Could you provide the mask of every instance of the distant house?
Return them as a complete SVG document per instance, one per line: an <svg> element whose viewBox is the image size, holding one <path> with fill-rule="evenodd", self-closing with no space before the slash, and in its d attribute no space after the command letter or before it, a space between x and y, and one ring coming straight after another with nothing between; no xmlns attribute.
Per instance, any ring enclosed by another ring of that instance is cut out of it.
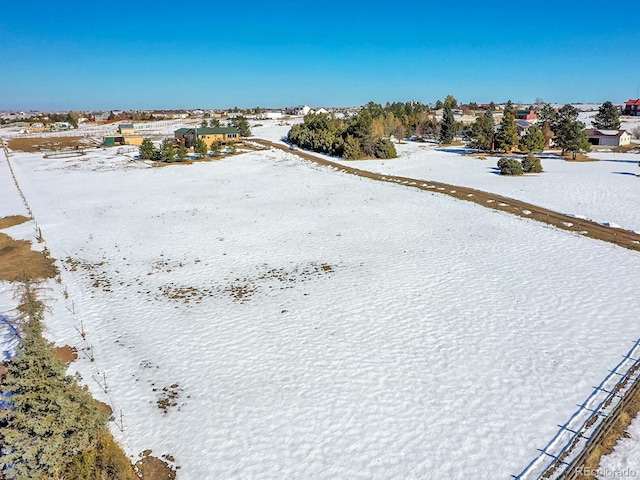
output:
<svg viewBox="0 0 640 480"><path fill-rule="evenodd" d="M330 113L329 111L323 108L321 108L315 111L316 114L322 114L326 115Z"/></svg>
<svg viewBox="0 0 640 480"><path fill-rule="evenodd" d="M129 123L120 123L118 127L118 132L122 135L134 135L135 133L135 129L133 124Z"/></svg>
<svg viewBox="0 0 640 480"><path fill-rule="evenodd" d="M609 146L615 147L629 145L631 142L631 134L625 130L604 130L590 129L586 131L590 145Z"/></svg>
<svg viewBox="0 0 640 480"><path fill-rule="evenodd" d="M284 116L283 112L279 111L265 111L255 117L258 119L266 120L269 119L280 119Z"/></svg>
<svg viewBox="0 0 640 480"><path fill-rule="evenodd" d="M515 115L515 118L519 120L523 120L528 121L534 120L538 117L535 111L526 109L528 110L518 110Z"/></svg>
<svg viewBox="0 0 640 480"><path fill-rule="evenodd" d="M631 99L626 102L624 111L624 115L635 116L640 116L640 99L636 99L636 100Z"/></svg>
<svg viewBox="0 0 640 480"><path fill-rule="evenodd" d="M195 145L198 139L202 139L208 147L215 141L216 141L222 144L232 143L240 141L240 135L238 130L233 127L214 127L210 128L182 128L175 131L174 135L176 142L184 142L186 147L189 148Z"/></svg>
<svg viewBox="0 0 640 480"><path fill-rule="evenodd" d="M527 132L530 127L533 124L525 120L519 120L519 119L515 121L516 125L517 132L519 137L523 137Z"/></svg>

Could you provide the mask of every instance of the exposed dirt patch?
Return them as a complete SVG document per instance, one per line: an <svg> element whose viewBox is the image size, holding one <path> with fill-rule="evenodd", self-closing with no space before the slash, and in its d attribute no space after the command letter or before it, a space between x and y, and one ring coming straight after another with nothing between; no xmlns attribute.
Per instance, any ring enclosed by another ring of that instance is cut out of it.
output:
<svg viewBox="0 0 640 480"><path fill-rule="evenodd" d="M161 389L153 387L153 391L159 394L159 397L157 401L158 408L162 411L166 416L170 408L177 408L180 412L181 407L185 405L184 403L179 403L180 397L183 391L184 390L176 383Z"/></svg>
<svg viewBox="0 0 640 480"><path fill-rule="evenodd" d="M78 358L77 349L66 345L62 347L55 347L55 356L63 362L63 363L68 364L77 359Z"/></svg>
<svg viewBox="0 0 640 480"><path fill-rule="evenodd" d="M102 267L106 265L104 261L93 263L82 259L67 257L64 261L70 272L81 271L86 273L90 281L93 288L102 290L107 293L111 292L112 285L109 277L106 271Z"/></svg>
<svg viewBox="0 0 640 480"><path fill-rule="evenodd" d="M145 450L140 455L142 458L135 463L135 469L143 480L174 480L176 477L176 471L179 467L172 468L168 462L173 462L173 457L166 455L161 456L166 460L151 456L152 450Z"/></svg>
<svg viewBox="0 0 640 480"><path fill-rule="evenodd" d="M4 280L14 282L26 279L54 278L58 272L53 260L48 256L47 252L43 253L31 250L31 243L24 240L15 240L5 234L0 233L0 280Z"/></svg>
<svg viewBox="0 0 640 480"><path fill-rule="evenodd" d="M91 143L87 138L79 136L72 137L49 137L27 138L18 138L10 139L8 143L8 147L13 150L27 152L35 152L55 150L59 150L65 148L85 148L93 145Z"/></svg>
<svg viewBox="0 0 640 480"><path fill-rule="evenodd" d="M298 284L303 283L315 278L333 273L336 267L326 263L311 262L307 264L293 266L289 268L271 268L266 264L256 267L259 272L256 276L237 277L230 280L227 284L211 286L207 288L193 286L177 285L172 283L157 287L162 296L185 304L194 303L200 303L205 297L220 296L228 296L235 302L244 303L248 301L257 293L272 290L282 290L294 288Z"/></svg>
<svg viewBox="0 0 640 480"><path fill-rule="evenodd" d="M19 215L11 216L0 218L0 229L3 229L18 225L23 223L29 221L29 218Z"/></svg>

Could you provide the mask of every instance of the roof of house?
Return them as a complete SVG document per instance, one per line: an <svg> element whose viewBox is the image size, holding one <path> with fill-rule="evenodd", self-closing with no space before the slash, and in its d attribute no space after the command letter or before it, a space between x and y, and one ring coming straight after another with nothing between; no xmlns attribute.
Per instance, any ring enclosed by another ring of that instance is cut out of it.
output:
<svg viewBox="0 0 640 480"><path fill-rule="evenodd" d="M528 109L523 109L521 110L517 110L516 114L525 115L527 115L531 113L535 113L532 110Z"/></svg>
<svg viewBox="0 0 640 480"><path fill-rule="evenodd" d="M120 124L119 127L121 129L134 129L134 125L129 123L122 123L124 124Z"/></svg>
<svg viewBox="0 0 640 480"><path fill-rule="evenodd" d="M516 120L516 125L520 126L521 127L526 128L531 126L531 123L526 121L527 120Z"/></svg>
<svg viewBox="0 0 640 480"><path fill-rule="evenodd" d="M589 129L586 134L590 137L598 136L603 137L601 136L617 137L622 136L624 133L628 133L626 130L607 130Z"/></svg>
<svg viewBox="0 0 640 480"><path fill-rule="evenodd" d="M234 133L238 134L240 132L234 127L211 127L207 128L197 128L195 132L199 135L225 134L230 134Z"/></svg>
<svg viewBox="0 0 640 480"><path fill-rule="evenodd" d="M188 132L189 131L194 129L190 128L180 128L173 133L176 133L183 134Z"/></svg>
<svg viewBox="0 0 640 480"><path fill-rule="evenodd" d="M628 106L636 105L640 106L640 99L636 99L636 100L631 99L626 102L627 107Z"/></svg>

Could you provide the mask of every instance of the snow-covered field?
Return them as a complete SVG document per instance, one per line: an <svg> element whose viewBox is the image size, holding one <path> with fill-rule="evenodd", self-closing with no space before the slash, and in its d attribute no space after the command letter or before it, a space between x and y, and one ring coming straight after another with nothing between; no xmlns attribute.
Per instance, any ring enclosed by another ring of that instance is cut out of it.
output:
<svg viewBox="0 0 640 480"><path fill-rule="evenodd" d="M152 168L106 149L76 159L46 160L35 154L15 154L11 161L53 256L61 261L62 283L50 282L48 333L53 341L81 348L81 356L73 365L98 398L114 406L114 433L132 456L150 447L155 455L171 454L180 467L180 479L229 478L506 478L521 471L556 432L638 337L640 258L637 253L443 196L316 168L280 151L256 152L208 163ZM2 214L23 213L15 199L11 187L0 190ZM9 285L2 284L0 298L10 308Z"/></svg>

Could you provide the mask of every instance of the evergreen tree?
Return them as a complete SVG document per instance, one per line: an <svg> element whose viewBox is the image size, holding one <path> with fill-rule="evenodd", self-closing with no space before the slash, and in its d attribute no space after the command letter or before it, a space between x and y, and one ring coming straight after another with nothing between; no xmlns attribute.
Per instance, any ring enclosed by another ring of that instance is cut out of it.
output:
<svg viewBox="0 0 640 480"><path fill-rule="evenodd" d="M435 104L435 109L438 110L442 109L444 106L443 102L441 100L437 100Z"/></svg>
<svg viewBox="0 0 640 480"><path fill-rule="evenodd" d="M153 155L155 148L150 138L144 138L139 150L140 157L143 159L151 159Z"/></svg>
<svg viewBox="0 0 640 480"><path fill-rule="evenodd" d="M537 123L540 128L544 122L548 123L549 125L553 125L557 118L557 112L552 106L548 104L544 104L540 110L537 115Z"/></svg>
<svg viewBox="0 0 640 480"><path fill-rule="evenodd" d="M540 152L544 149L545 143L545 138L543 133L536 125L531 125L528 129L524 136L520 140L519 145L519 149L524 152Z"/></svg>
<svg viewBox="0 0 640 480"><path fill-rule="evenodd" d="M364 158L364 153L361 148L359 141L351 135L347 135L344 140L343 149L343 159L354 160Z"/></svg>
<svg viewBox="0 0 640 480"><path fill-rule="evenodd" d="M504 114L510 113L515 116L516 110L511 100L508 100L506 104L505 103Z"/></svg>
<svg viewBox="0 0 640 480"><path fill-rule="evenodd" d="M10 408L0 410L0 422L5 424L1 431L3 453L0 459L0 469L7 480L46 479L62 477L73 457L93 446L106 427L108 419L85 388L80 387L74 378L66 375L64 364L55 357L51 344L42 337L42 324L44 308L27 285L23 294L23 305L26 316L22 329L23 335L16 355L13 359L3 384L2 400L9 404Z"/></svg>
<svg viewBox="0 0 640 480"><path fill-rule="evenodd" d="M447 105L452 109L454 109L457 107L458 103L454 96L452 95L447 95L447 96L444 101L444 106L448 106Z"/></svg>
<svg viewBox="0 0 640 480"><path fill-rule="evenodd" d="M475 102L469 102L468 107L469 109L474 111L478 110L478 104Z"/></svg>
<svg viewBox="0 0 640 480"><path fill-rule="evenodd" d="M493 146L495 126L495 122L491 110L487 110L482 116L478 117L471 127L470 136L471 141L470 144L471 147L479 150L491 150Z"/></svg>
<svg viewBox="0 0 640 480"><path fill-rule="evenodd" d="M577 128L575 124L577 122L578 112L573 106L567 104L558 110L555 120L551 125L554 135L554 141L562 150L562 156L567 152L567 147L571 142Z"/></svg>
<svg viewBox="0 0 640 480"><path fill-rule="evenodd" d="M375 145L375 151L374 153L376 158L386 159L395 158L397 157L397 153L394 145L389 139L385 138L379 138Z"/></svg>
<svg viewBox="0 0 640 480"><path fill-rule="evenodd" d="M203 128L207 128L208 126L208 121L205 119L203 119L200 124L200 127Z"/></svg>
<svg viewBox="0 0 640 480"><path fill-rule="evenodd" d="M514 114L506 109L495 137L495 141L496 149L509 153L513 150L514 147L518 145L518 137Z"/></svg>
<svg viewBox="0 0 640 480"><path fill-rule="evenodd" d="M236 147L235 143L228 143L226 147L227 151L228 154L232 154L236 153Z"/></svg>
<svg viewBox="0 0 640 480"><path fill-rule="evenodd" d="M221 147L219 142L215 140L211 143L210 147L211 155L214 157L220 156L221 152Z"/></svg>
<svg viewBox="0 0 640 480"><path fill-rule="evenodd" d="M188 150L185 144L185 142L180 142L176 152L178 161L183 162L188 159Z"/></svg>
<svg viewBox="0 0 640 480"><path fill-rule="evenodd" d="M593 122L593 127L597 129L610 130L618 130L620 127L620 123L618 109L613 105L611 101L605 101L599 108L598 112L594 118Z"/></svg>
<svg viewBox="0 0 640 480"><path fill-rule="evenodd" d="M247 137L251 136L251 132L248 120L244 116L239 116L232 119L230 123L234 127L239 131L241 137Z"/></svg>
<svg viewBox="0 0 640 480"><path fill-rule="evenodd" d="M533 154L534 153L530 153L521 161L522 168L525 173L541 173L543 170L541 164L540 159Z"/></svg>
<svg viewBox="0 0 640 480"><path fill-rule="evenodd" d="M194 147L194 153L199 157L197 158L202 158L206 156L207 152L207 147L206 143L203 139L199 138L198 138Z"/></svg>
<svg viewBox="0 0 640 480"><path fill-rule="evenodd" d="M518 161L514 159L506 158L502 158L496 163L502 175L522 175L523 171L522 164Z"/></svg>
<svg viewBox="0 0 640 480"><path fill-rule="evenodd" d="M209 127L212 128L217 128L221 127L221 123L220 123L219 119L215 118L211 118L209 121Z"/></svg>
<svg viewBox="0 0 640 480"><path fill-rule="evenodd" d="M576 120L571 120L565 127L563 132L562 143L558 145L565 151L572 152L572 158L575 160L578 153L585 153L591 151L591 147L585 130L585 126L583 123Z"/></svg>
<svg viewBox="0 0 640 480"><path fill-rule="evenodd" d="M440 129L439 144L452 144L455 134L455 121L453 113L452 108L448 103L444 107L443 117L442 121L440 125Z"/></svg>
<svg viewBox="0 0 640 480"><path fill-rule="evenodd" d="M174 143L172 139L164 139L160 147L161 157L164 162L174 162L175 158L176 151Z"/></svg>

